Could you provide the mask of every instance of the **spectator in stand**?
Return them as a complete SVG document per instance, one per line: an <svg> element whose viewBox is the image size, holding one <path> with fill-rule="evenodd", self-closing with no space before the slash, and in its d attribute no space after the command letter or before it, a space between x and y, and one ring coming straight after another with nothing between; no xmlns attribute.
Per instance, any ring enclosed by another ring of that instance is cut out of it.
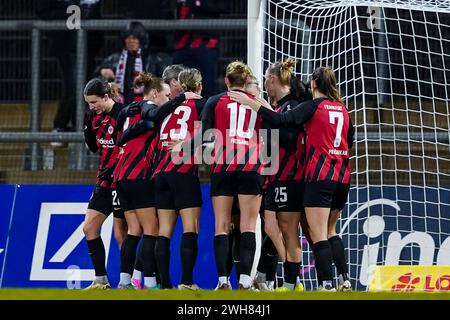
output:
<svg viewBox="0 0 450 320"><path fill-rule="evenodd" d="M122 39L124 42L124 48L121 53L115 53L109 56L100 64L94 74L100 76L110 81L115 81L119 87L122 101L126 106L134 101L142 100L142 88L135 88L133 84L134 79L142 72L148 69L151 64L151 56L148 55L148 35L142 23L134 21L129 23L127 27L122 33Z"/></svg>
<svg viewBox="0 0 450 320"><path fill-rule="evenodd" d="M120 0L120 6L125 12L125 18L132 20L151 20L160 19L169 20L174 19L175 7L171 0ZM170 32L162 32L159 30L148 30L148 62L145 68L145 71L160 77L165 67L173 63L172 52L173 51L169 43L173 43L173 34Z"/></svg>
<svg viewBox="0 0 450 320"><path fill-rule="evenodd" d="M193 30L187 30L176 34L175 45L175 50L173 58L173 63L178 64L183 64L189 67L199 69L203 77L203 87L202 96L207 98L217 93L216 86L217 74L218 36L215 31L201 30L191 31ZM177 0L176 19L182 20L189 19L217 19L219 15L226 12L228 2L224 0Z"/></svg>

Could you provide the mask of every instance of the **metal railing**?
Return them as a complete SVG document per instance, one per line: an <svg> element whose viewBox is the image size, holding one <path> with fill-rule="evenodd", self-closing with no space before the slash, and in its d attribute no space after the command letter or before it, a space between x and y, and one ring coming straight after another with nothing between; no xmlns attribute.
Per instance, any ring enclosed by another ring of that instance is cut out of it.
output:
<svg viewBox="0 0 450 320"><path fill-rule="evenodd" d="M68 142L75 141L82 141L81 133L68 133L45 134L39 133L40 99L40 64L41 56L40 52L41 32L51 30L69 30L65 20L57 21L27 20L2 20L0 24L0 31L17 31L30 30L32 34L31 42L31 128L31 132L26 133L12 132L3 132L0 136L0 142L11 141L24 141L32 142L31 149L31 170L38 170L39 142L48 141ZM77 53L76 96L77 101L76 110L76 130L82 133L83 128L84 104L82 90L86 80L86 69L87 39L86 32L90 30L105 31L124 30L131 20L81 20L80 29L76 30L77 34ZM165 20L132 20L142 22L147 31L202 30L247 30L247 19L239 19ZM83 145L79 144L77 155L77 170L83 170L85 154Z"/></svg>

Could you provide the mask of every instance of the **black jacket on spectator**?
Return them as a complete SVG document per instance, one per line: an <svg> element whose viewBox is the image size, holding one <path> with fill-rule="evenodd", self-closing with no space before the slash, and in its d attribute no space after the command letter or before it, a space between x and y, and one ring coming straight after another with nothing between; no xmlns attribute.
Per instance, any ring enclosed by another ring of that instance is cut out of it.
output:
<svg viewBox="0 0 450 320"><path fill-rule="evenodd" d="M132 35L139 39L143 71L149 72L155 75L161 75L165 67L172 64L172 57L168 54L159 52L150 54L148 53L149 39L148 34L143 25L139 22L132 21L128 25L126 29L120 34L125 47L125 40L128 36ZM122 94L124 103L128 104L132 102L136 95L134 89L133 84L135 76L134 72L134 68L136 56L135 53L128 52L123 82L123 90ZM94 71L94 77L100 76L101 69L111 69L115 74L122 52L112 54L105 59ZM108 79L108 81L112 81L115 79Z"/></svg>
<svg viewBox="0 0 450 320"><path fill-rule="evenodd" d="M228 1L224 0L177 0L176 15L176 19L182 20L187 19L219 19L221 14L227 13ZM191 31L186 31L176 33L176 41L175 45L176 49L180 49L188 47L206 46L213 47L217 46L217 31L199 30Z"/></svg>

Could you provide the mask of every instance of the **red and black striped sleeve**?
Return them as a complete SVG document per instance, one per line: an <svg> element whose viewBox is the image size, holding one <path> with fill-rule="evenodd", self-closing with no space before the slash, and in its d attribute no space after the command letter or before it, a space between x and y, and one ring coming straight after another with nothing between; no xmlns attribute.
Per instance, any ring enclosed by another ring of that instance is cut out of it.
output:
<svg viewBox="0 0 450 320"><path fill-rule="evenodd" d="M311 119L317 109L318 105L317 101L305 101L294 108L286 112L280 113L275 112L264 107L261 107L257 113L262 116L263 119L271 123L273 127L277 128L286 127L298 126L303 124Z"/></svg>
<svg viewBox="0 0 450 320"><path fill-rule="evenodd" d="M179 106L186 100L186 97L184 93L181 93L181 94L169 101L159 107L155 107L151 109L146 111L141 115L143 119L152 121L157 122L162 122L169 115Z"/></svg>

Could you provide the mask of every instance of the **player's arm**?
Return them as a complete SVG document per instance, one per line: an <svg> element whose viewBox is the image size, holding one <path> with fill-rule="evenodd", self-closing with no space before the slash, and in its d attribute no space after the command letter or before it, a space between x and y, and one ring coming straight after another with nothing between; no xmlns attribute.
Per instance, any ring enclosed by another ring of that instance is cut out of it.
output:
<svg viewBox="0 0 450 320"><path fill-rule="evenodd" d="M297 139L298 135L303 129L303 127L297 127L293 128L280 128L279 130L279 134L280 146L290 152L295 151L297 144ZM299 105L295 106L293 107L295 108L299 106Z"/></svg>
<svg viewBox="0 0 450 320"><path fill-rule="evenodd" d="M242 104L249 106L260 115L261 115L263 119L271 123L274 128L300 126L312 118L317 108L317 104L313 101L306 101L301 103L294 108L286 112L278 113L261 105L258 101L249 97L244 93L236 91L232 91L228 93L231 100L236 101Z"/></svg>
<svg viewBox="0 0 450 320"><path fill-rule="evenodd" d="M213 96L208 99L203 107L203 109L200 115L200 116L202 123L202 136L208 130L212 129L214 126L214 119L215 109L219 101L223 94L218 94L220 95ZM212 140L212 136L206 138L207 142Z"/></svg>
<svg viewBox="0 0 450 320"><path fill-rule="evenodd" d="M121 134L118 140L117 145L120 147L127 143L129 141L136 138L141 135L154 128L155 125L154 122L147 120L141 120L139 121L134 123Z"/></svg>
<svg viewBox="0 0 450 320"><path fill-rule="evenodd" d="M192 92L185 92L170 100L166 103L156 108L143 108L141 114L142 119L148 120L156 122L161 122L169 115L179 106L185 101L191 99L199 99L202 97Z"/></svg>
<svg viewBox="0 0 450 320"><path fill-rule="evenodd" d="M85 143L89 150L94 153L99 149L97 143L95 134L92 129L93 113L89 111L85 113L84 120L84 133Z"/></svg>

